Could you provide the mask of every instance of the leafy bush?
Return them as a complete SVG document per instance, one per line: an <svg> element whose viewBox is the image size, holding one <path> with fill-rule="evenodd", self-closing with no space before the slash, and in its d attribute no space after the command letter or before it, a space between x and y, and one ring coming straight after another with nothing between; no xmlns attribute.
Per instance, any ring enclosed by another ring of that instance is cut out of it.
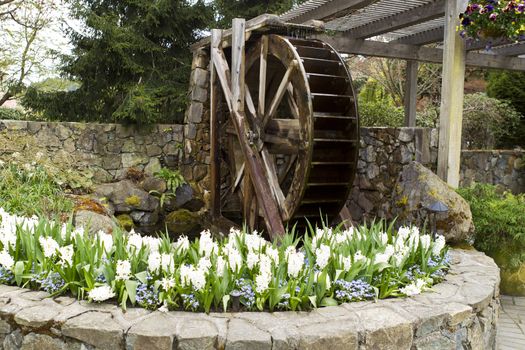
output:
<svg viewBox="0 0 525 350"><path fill-rule="evenodd" d="M505 144L505 140L513 134L518 127L520 122L520 115L509 103L490 97L483 93L465 94L464 103L463 130L463 147L471 149L491 149Z"/></svg>
<svg viewBox="0 0 525 350"><path fill-rule="evenodd" d="M62 188L50 174L41 166L29 163L22 164L13 162L6 164L0 160L0 206L11 212L23 215L31 216L36 214L42 216L50 217L69 212L73 209L73 204L64 194Z"/></svg>
<svg viewBox="0 0 525 350"><path fill-rule="evenodd" d="M402 107L396 107L393 105L380 100L381 101L361 102L358 106L361 125L370 127L375 126L381 126L398 127L403 126L404 120L404 111Z"/></svg>
<svg viewBox="0 0 525 350"><path fill-rule="evenodd" d="M19 109L8 108L4 107L0 107L0 120L22 120L26 119L26 115L23 110Z"/></svg>
<svg viewBox="0 0 525 350"><path fill-rule="evenodd" d="M485 252L494 258L502 268L509 269L515 269L525 262L525 195L514 195L508 192L500 192L496 186L485 184L476 184L469 188L462 188L458 190L459 194L466 199L470 205L476 230L475 247Z"/></svg>
<svg viewBox="0 0 525 350"><path fill-rule="evenodd" d="M168 168L163 168L153 175L165 181L167 185L167 189L173 193L181 186L186 183L186 181L180 171L181 170L172 170Z"/></svg>
<svg viewBox="0 0 525 350"><path fill-rule="evenodd" d="M397 232L381 223L344 231L339 228L313 230L302 238L297 238L293 232L286 235L278 242L270 243L256 233L250 234L232 229L228 237L221 240L214 240L208 231L203 231L198 240L191 242L183 235L174 243L166 236L161 238L143 237L133 232L126 236L118 229L111 235L100 231L94 238L81 229L45 220L25 219L0 211L1 219L0 231L2 282L38 288L56 295L69 292L76 296L98 302L115 298L124 309L129 302L150 309L183 309L195 311L230 310L239 305L242 310L301 310L359 300L418 294L443 278L448 264L447 250L443 236L432 242L430 235L421 235L416 227L403 227Z"/></svg>

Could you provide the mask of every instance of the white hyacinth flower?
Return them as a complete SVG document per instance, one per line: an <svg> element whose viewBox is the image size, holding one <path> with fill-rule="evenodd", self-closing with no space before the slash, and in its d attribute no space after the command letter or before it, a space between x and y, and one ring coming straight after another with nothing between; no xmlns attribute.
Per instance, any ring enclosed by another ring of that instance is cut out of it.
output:
<svg viewBox="0 0 525 350"><path fill-rule="evenodd" d="M348 257L343 257L341 258L344 271L347 272L349 271L352 265L351 259L348 255Z"/></svg>
<svg viewBox="0 0 525 350"><path fill-rule="evenodd" d="M446 242L445 237L442 235L438 235L438 236L435 241L432 249L432 253L434 256L438 256L442 253L441 252L445 246Z"/></svg>
<svg viewBox="0 0 525 350"><path fill-rule="evenodd" d="M295 249L294 252L290 252L287 256L287 263L288 261L287 267L288 275L293 278L297 278L302 269L304 265L304 254L300 252L295 252Z"/></svg>
<svg viewBox="0 0 525 350"><path fill-rule="evenodd" d="M150 252L158 251L161 241L159 238L150 236L144 236L142 240L143 245L147 246Z"/></svg>
<svg viewBox="0 0 525 350"><path fill-rule="evenodd" d="M426 286L426 282L425 281L421 279L417 279L417 280L408 285L407 286L400 289L400 292L406 295L407 296L411 296L420 294L425 286Z"/></svg>
<svg viewBox="0 0 525 350"><path fill-rule="evenodd" d="M138 251L142 248L143 240L143 238L132 229L129 233L128 238L128 250L130 251L134 249Z"/></svg>
<svg viewBox="0 0 525 350"><path fill-rule="evenodd" d="M208 272L211 267L212 266L211 261L208 257L203 257L199 260L198 265L198 269L205 271L203 272Z"/></svg>
<svg viewBox="0 0 525 350"><path fill-rule="evenodd" d="M269 288L269 284L271 280L271 276L268 276L270 275L263 273L261 273L256 276L255 280L256 292L260 294L265 292Z"/></svg>
<svg viewBox="0 0 525 350"><path fill-rule="evenodd" d="M73 258L74 250L73 245L69 245L67 246L61 247L59 248L60 262L62 264L66 264L66 263L70 266L72 266L73 262Z"/></svg>
<svg viewBox="0 0 525 350"><path fill-rule="evenodd" d="M101 302L109 299L115 296L115 293L114 293L109 285L105 285L97 287L96 287L89 291L88 295L90 299L96 302Z"/></svg>
<svg viewBox="0 0 525 350"><path fill-rule="evenodd" d="M113 236L101 230L99 230L97 234L98 237L104 248L105 252L110 252L113 246Z"/></svg>
<svg viewBox="0 0 525 350"><path fill-rule="evenodd" d="M279 265L279 253L278 249L268 246L266 249L266 253L272 260L275 265Z"/></svg>
<svg viewBox="0 0 525 350"><path fill-rule="evenodd" d="M40 244L42 248L44 256L48 258L52 257L56 252L59 247L58 243L51 237L48 237L40 236L39 239Z"/></svg>
<svg viewBox="0 0 525 350"><path fill-rule="evenodd" d="M230 249L228 253L228 261L231 271L235 273L238 272L242 264L242 257L240 253L237 249Z"/></svg>
<svg viewBox="0 0 525 350"><path fill-rule="evenodd" d="M4 249L0 253L0 265L9 270L11 270L14 264L14 260L13 258L8 251Z"/></svg>
<svg viewBox="0 0 525 350"><path fill-rule="evenodd" d="M431 241L431 236L427 234L420 236L420 243L423 250L424 251L426 252L429 249Z"/></svg>
<svg viewBox="0 0 525 350"><path fill-rule="evenodd" d="M172 278L168 278L164 277L160 282L160 284L163 290L166 291L167 291L172 288L175 287L176 284L174 279Z"/></svg>
<svg viewBox="0 0 525 350"><path fill-rule="evenodd" d="M118 280L128 280L130 276L131 272L131 265L129 261L125 260L118 260L116 266L116 275L115 279Z"/></svg>
<svg viewBox="0 0 525 350"><path fill-rule="evenodd" d="M188 237L184 235L180 235L175 243L175 247L176 249L182 251L180 252L184 252L188 250L190 245Z"/></svg>
<svg viewBox="0 0 525 350"><path fill-rule="evenodd" d="M174 261L172 255L168 254L161 254L160 258L162 270L166 272L170 272L174 271Z"/></svg>
<svg viewBox="0 0 525 350"><path fill-rule="evenodd" d="M258 265L259 261L259 254L251 251L248 252L246 260L247 267L251 270L256 266Z"/></svg>
<svg viewBox="0 0 525 350"><path fill-rule="evenodd" d="M216 263L216 272L217 276L221 277L223 276L226 264L226 262L223 256L218 256Z"/></svg>
<svg viewBox="0 0 525 350"><path fill-rule="evenodd" d="M316 264L321 270L325 268L328 264L330 257L331 253L330 246L323 244L320 247L315 250L316 258Z"/></svg>
<svg viewBox="0 0 525 350"><path fill-rule="evenodd" d="M153 252L149 254L148 259L148 270L152 272L155 272L159 270L161 266L161 257L159 253L157 252Z"/></svg>
<svg viewBox="0 0 525 350"><path fill-rule="evenodd" d="M213 241L213 239L209 230L205 230L201 232L199 242L199 249L198 251L200 255L203 255L209 257L214 251L217 252L218 248L217 243Z"/></svg>

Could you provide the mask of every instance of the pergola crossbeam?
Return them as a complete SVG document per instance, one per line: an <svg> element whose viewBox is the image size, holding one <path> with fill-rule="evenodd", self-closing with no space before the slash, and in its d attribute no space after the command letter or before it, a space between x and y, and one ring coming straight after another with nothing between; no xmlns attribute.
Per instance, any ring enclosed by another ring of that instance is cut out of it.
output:
<svg viewBox="0 0 525 350"><path fill-rule="evenodd" d="M290 23L304 23L312 19L327 21L336 18L342 17L351 12L365 7L377 1L378 0L346 0L318 1L315 0L304 3L294 10L294 9L280 17ZM325 3L317 7L314 7L317 3Z"/></svg>
<svg viewBox="0 0 525 350"><path fill-rule="evenodd" d="M316 35L316 37L330 44L337 50L344 53L368 56L418 61L422 62L439 63L443 63L443 50L438 48L392 43L383 42L371 40L353 39L349 39L343 34L339 34L334 36L322 35ZM498 56L484 53L468 52L466 56L466 64L473 67L490 68L517 70L525 70L525 58Z"/></svg>
<svg viewBox="0 0 525 350"><path fill-rule="evenodd" d="M352 38L368 38L394 31L398 29L407 27L432 20L444 16L445 0L436 0L430 4L420 6L398 13L386 17L358 27L347 30L349 34Z"/></svg>
<svg viewBox="0 0 525 350"><path fill-rule="evenodd" d="M390 42L392 43L400 44L419 45L424 45L442 41L444 36L444 27L438 27L430 29L424 31L402 37L401 37Z"/></svg>

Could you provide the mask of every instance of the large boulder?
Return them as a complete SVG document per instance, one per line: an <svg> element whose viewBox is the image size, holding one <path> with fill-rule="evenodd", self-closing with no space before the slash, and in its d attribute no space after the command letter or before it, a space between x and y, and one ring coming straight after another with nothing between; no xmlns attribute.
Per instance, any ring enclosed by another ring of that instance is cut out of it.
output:
<svg viewBox="0 0 525 350"><path fill-rule="evenodd" d="M87 229L90 234L95 234L99 231L102 231L106 233L112 233L115 226L117 226L111 217L91 211L85 210L77 210L74 215L73 222L74 226L79 227L83 227Z"/></svg>
<svg viewBox="0 0 525 350"><path fill-rule="evenodd" d="M437 203L444 204L448 209L446 212L435 214L436 228L439 234L444 235L448 242L473 242L474 225L473 224L471 211L468 203L453 189L430 170L426 168L418 162L411 162L403 168L402 172L399 177L393 193L391 206L393 215L398 217L398 222L418 224L421 228L425 221L430 222L429 211L427 208Z"/></svg>
<svg viewBox="0 0 525 350"><path fill-rule="evenodd" d="M99 185L94 188L94 192L100 196L108 199L113 203L116 213L129 213L133 211L139 211L152 212L157 210L159 206L159 200L145 191L133 182L129 180L123 180L119 182Z"/></svg>
<svg viewBox="0 0 525 350"><path fill-rule="evenodd" d="M173 234L190 234L199 229L201 225L202 220L201 213L195 212L191 212L186 209L180 209L170 213L166 216L165 221L166 226L169 232Z"/></svg>
<svg viewBox="0 0 525 350"><path fill-rule="evenodd" d="M174 196L167 198L165 205L167 211L173 211L182 207L193 199L193 190L190 185L185 183L178 187L175 192Z"/></svg>

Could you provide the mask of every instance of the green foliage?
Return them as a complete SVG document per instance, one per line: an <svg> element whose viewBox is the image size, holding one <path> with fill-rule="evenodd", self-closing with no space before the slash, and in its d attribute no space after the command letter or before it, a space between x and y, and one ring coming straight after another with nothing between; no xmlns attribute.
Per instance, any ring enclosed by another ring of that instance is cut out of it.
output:
<svg viewBox="0 0 525 350"><path fill-rule="evenodd" d="M381 222L344 231L339 227L312 229L301 238L297 238L292 230L278 242L269 242L260 236L233 229L227 238L215 241L209 231L203 231L198 239L190 241L184 235L173 243L166 234L159 238L133 233L127 234L116 228L112 234L100 232L94 237L82 229L47 220L23 219L0 210L0 216L3 232L0 242L2 264L0 268L1 282L45 290L55 296L68 292L81 299L89 299L96 302L115 300L124 308L131 303L151 309L182 309L194 311L225 311L302 310L360 300L419 294L443 278L449 263L444 237L433 241L429 235L420 235L418 228L403 227L397 231Z"/></svg>
<svg viewBox="0 0 525 350"><path fill-rule="evenodd" d="M186 181L180 171L181 170L172 170L168 168L163 168L153 175L165 181L167 186L167 189L173 193L181 186L186 183Z"/></svg>
<svg viewBox="0 0 525 350"><path fill-rule="evenodd" d="M212 7L203 1L171 0L152 1L148 0L67 0L73 11L73 16L86 26L80 31L70 30L69 35L73 48L71 56L65 57L62 72L69 78L79 82L80 86L76 91L51 93L45 92L32 92L26 100L26 105L50 118L59 118L64 120L111 121L138 123L171 122L181 121L186 107L186 95L191 68L191 53L188 47L203 35L204 31L213 20Z"/></svg>
<svg viewBox="0 0 525 350"><path fill-rule="evenodd" d="M393 98L385 90L385 88L374 79L369 78L365 84L361 88L358 97L358 106L361 125L366 126L383 126L398 127L403 125L404 117L404 112L403 108L394 106Z"/></svg>
<svg viewBox="0 0 525 350"><path fill-rule="evenodd" d="M248 20L265 13L280 14L290 9L294 5L305 1L297 0L271 0L267 1L247 0L216 0L214 3L218 18L217 23L220 28L230 28L232 19L235 18L244 18Z"/></svg>
<svg viewBox="0 0 525 350"><path fill-rule="evenodd" d="M521 124L516 128L512 134L505 138L505 144L511 147L517 145L525 147L525 103L522 102L525 101L525 72L501 71L491 71L488 76L487 94L491 97L508 101L521 115Z"/></svg>
<svg viewBox="0 0 525 350"><path fill-rule="evenodd" d="M41 166L29 163L22 164L14 162L6 163L2 165L0 160L0 207L17 214L28 216L36 215L50 217L65 213L69 213L73 208L73 204L65 195L62 188L50 174Z"/></svg>
<svg viewBox="0 0 525 350"><path fill-rule="evenodd" d="M19 109L10 108L0 107L0 120L25 120L26 118L26 114L23 110Z"/></svg>
<svg viewBox="0 0 525 350"><path fill-rule="evenodd" d="M459 194L466 199L470 205L476 230L475 247L480 250L495 258L502 268L509 269L515 269L525 262L525 194L515 195L508 192L501 191L495 186L484 184L476 184L472 187L458 189Z"/></svg>
<svg viewBox="0 0 525 350"><path fill-rule="evenodd" d="M470 149L488 149L506 146L506 140L511 137L520 124L520 115L513 107L506 102L490 97L483 93L465 94L464 101L463 132L463 147Z"/></svg>

